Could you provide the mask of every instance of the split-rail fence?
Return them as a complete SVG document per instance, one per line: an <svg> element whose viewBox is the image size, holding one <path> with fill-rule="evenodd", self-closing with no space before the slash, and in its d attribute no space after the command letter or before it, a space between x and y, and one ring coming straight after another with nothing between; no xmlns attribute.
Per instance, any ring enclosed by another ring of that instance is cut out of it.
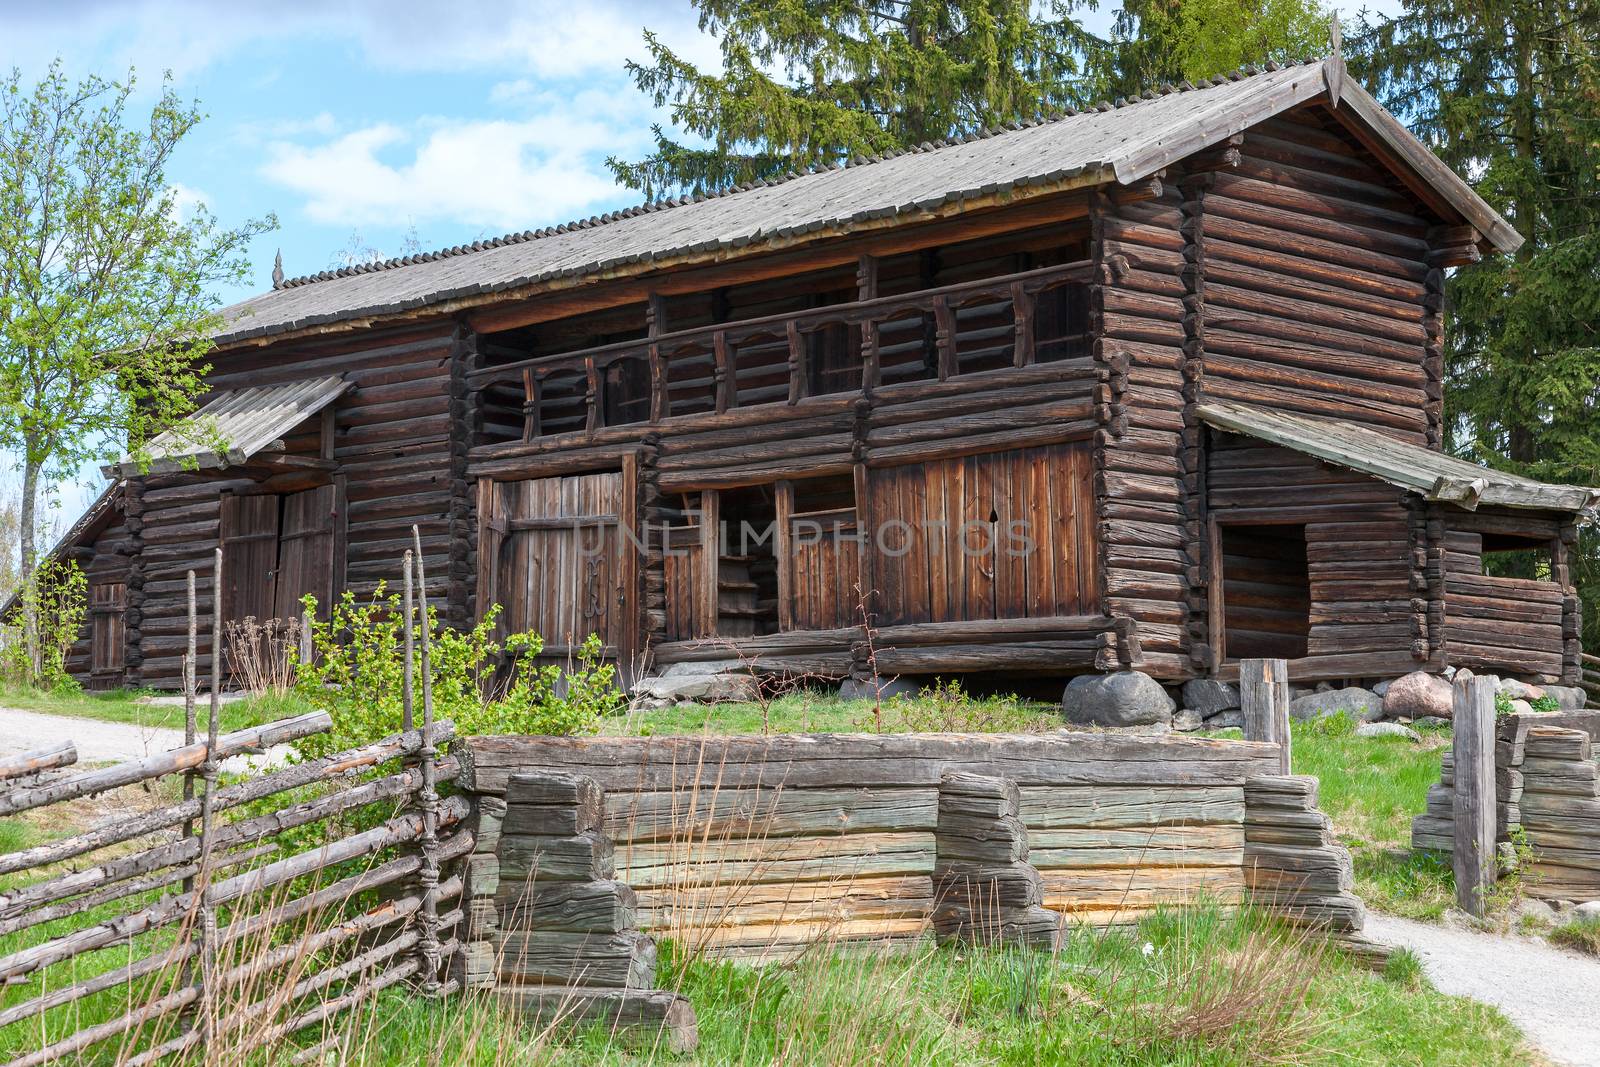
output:
<svg viewBox="0 0 1600 1067"><path fill-rule="evenodd" d="M457 777L457 761L439 750L454 734L450 721L434 721L427 626L420 627L421 686L416 694L412 626L407 626L403 729L374 743L260 772L232 773L228 762L312 737L333 725L325 712L306 714L225 734L219 732L219 656L212 659L208 722L196 721L195 577L190 571L185 743L179 748L108 767L78 771L76 748L66 745L0 759L0 818L26 817L133 786L174 798L145 809L140 805L71 834L0 855L0 1057L10 1067L35 1067L70 1057L137 1067L184 1054L235 1059L291 1041L295 1062L319 1060L341 1041L340 1021L388 988L408 981L430 996L454 990L462 882L452 863L473 848L465 798L440 798L437 787ZM420 554L405 553L405 611L426 613Z"/></svg>

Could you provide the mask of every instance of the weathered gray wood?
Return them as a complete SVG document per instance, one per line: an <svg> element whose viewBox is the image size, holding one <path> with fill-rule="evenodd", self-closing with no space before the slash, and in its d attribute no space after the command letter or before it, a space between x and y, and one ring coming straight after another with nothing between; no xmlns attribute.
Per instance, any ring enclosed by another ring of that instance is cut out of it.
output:
<svg viewBox="0 0 1600 1067"><path fill-rule="evenodd" d="M663 1049L674 1054L692 1053L698 1046L697 1020L691 1002L680 994L659 990L596 989L570 986L510 988L498 991L497 997L521 1015L540 1026L558 1022L585 1026L598 1024L629 1045Z"/></svg>
<svg viewBox="0 0 1600 1067"><path fill-rule="evenodd" d="M476 792L503 793L508 775L534 766L593 776L607 792L683 790L701 782L703 788L829 787L845 781L869 788L888 786L936 786L946 771L955 770L1014 778L1019 785L1136 784L1160 785L1241 784L1246 777L1278 767L1276 747L1251 742L1188 738L1143 739L1102 734L1066 732L1047 736L990 734L790 735L713 737L579 738L482 737L465 744L463 786Z"/></svg>
<svg viewBox="0 0 1600 1067"><path fill-rule="evenodd" d="M0 795L0 816L13 815L47 804L86 797L169 774L199 767L207 759L207 745L197 743L156 755L34 787ZM241 754L259 754L274 745L299 739L330 729L332 718L325 712L314 712L218 737L213 757L218 760Z"/></svg>
<svg viewBox="0 0 1600 1067"><path fill-rule="evenodd" d="M500 876L502 885L518 885L539 881L592 881L609 879L615 871L614 845L610 839L593 830L567 838L503 835L500 844Z"/></svg>
<svg viewBox="0 0 1600 1067"><path fill-rule="evenodd" d="M1247 740L1269 743L1279 747L1278 774L1290 775L1292 767L1288 709L1290 696L1287 660L1278 659L1245 659L1240 662L1239 688L1244 719L1244 733Z"/></svg>
<svg viewBox="0 0 1600 1067"><path fill-rule="evenodd" d="M657 954L655 942L649 936L633 931L614 934L544 930L516 930L501 934L496 940L500 973L504 979L516 982L637 989L647 989L654 985Z"/></svg>
<svg viewBox="0 0 1600 1067"><path fill-rule="evenodd" d="M419 732L393 735L373 744L299 764L217 790L214 810L221 811L291 789L352 777L416 749L420 742ZM94 850L133 839L179 824L200 814L200 801L192 798L180 803L113 821L86 833L0 856L0 875L61 862ZM434 737L441 742L454 738L454 726L446 719L435 726Z"/></svg>
<svg viewBox="0 0 1600 1067"><path fill-rule="evenodd" d="M618 842L713 839L764 836L768 838L900 830L932 830L935 824L937 791L934 787L828 788L725 788L713 783L682 791L614 792L606 797L605 832Z"/></svg>
<svg viewBox="0 0 1600 1067"><path fill-rule="evenodd" d="M0 785L9 780L63 767L77 762L78 754L74 744L69 741L60 744L0 758Z"/></svg>
<svg viewBox="0 0 1600 1067"><path fill-rule="evenodd" d="M1454 840L1452 863L1455 872L1457 905L1469 914L1482 917L1487 907L1486 894L1492 889L1496 876L1496 805L1494 747L1495 716L1494 707L1495 681L1492 677L1458 676L1454 684L1453 717L1454 782L1452 811Z"/></svg>
<svg viewBox="0 0 1600 1067"><path fill-rule="evenodd" d="M534 882L518 885L502 881L495 900L502 909L507 930L523 927L544 930L603 932L621 932L634 928L637 919L638 899L633 887L618 881L562 882Z"/></svg>

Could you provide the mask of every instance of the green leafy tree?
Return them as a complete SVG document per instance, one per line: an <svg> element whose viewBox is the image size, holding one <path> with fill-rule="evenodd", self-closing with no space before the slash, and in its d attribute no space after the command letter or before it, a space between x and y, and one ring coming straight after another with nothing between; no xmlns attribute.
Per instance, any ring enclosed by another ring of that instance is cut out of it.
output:
<svg viewBox="0 0 1600 1067"><path fill-rule="evenodd" d="M669 191L700 193L938 139L1059 109L1139 92L1161 83L1203 79L1248 64L1313 56L1327 46L1327 13L1313 0L1145 0L1120 11L1109 41L1086 31L1073 14L1095 0L899 0L776 0L696 0L702 30L718 35L722 71L702 71L646 31L649 62L627 65L638 87L668 111L685 140L654 126L655 151L641 161L607 160L618 181L653 197Z"/></svg>
<svg viewBox="0 0 1600 1067"><path fill-rule="evenodd" d="M671 190L703 192L937 139L1078 102L1083 57L1102 46L1070 16L1075 0L866 0L696 0L701 30L718 35L723 70L703 72L646 30L649 62L627 64L638 86L660 106L669 107L673 124L704 145L679 140L655 126L655 151L641 162L607 161L619 181L652 197Z"/></svg>
<svg viewBox="0 0 1600 1067"><path fill-rule="evenodd" d="M245 247L252 237L275 224L271 218L224 229L203 206L182 205L165 172L174 152L201 117L195 106L180 101L167 83L146 120L128 114L135 79L68 81L58 60L35 86L25 85L18 70L0 83L0 445L18 456L22 476L19 527L21 577L25 580L36 564L36 517L44 484L75 475L84 462L111 458L140 444L193 409L217 317L214 286L246 277Z"/></svg>
<svg viewBox="0 0 1600 1067"><path fill-rule="evenodd" d="M1324 54L1329 46L1330 12L1313 0L1128 0L1114 17L1110 46L1100 52L1101 63L1096 67L1098 95L1109 97L1130 96L1160 84L1196 81L1253 64L1295 61Z"/></svg>
<svg viewBox="0 0 1600 1067"><path fill-rule="evenodd" d="M1410 0L1397 18L1362 25L1358 72L1454 170L1473 179L1476 187L1527 239L1514 257L1493 256L1453 272L1447 283L1446 443L1460 455L1549 480L1600 484L1600 7L1591 0L1504 0ZM1583 536L1577 567L1591 648L1600 634L1600 541L1591 531Z"/></svg>

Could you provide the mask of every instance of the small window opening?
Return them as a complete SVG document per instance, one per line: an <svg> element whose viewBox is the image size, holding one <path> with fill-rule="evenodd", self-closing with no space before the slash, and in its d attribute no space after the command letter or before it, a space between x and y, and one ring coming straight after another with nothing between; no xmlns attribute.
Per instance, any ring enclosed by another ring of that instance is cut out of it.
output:
<svg viewBox="0 0 1600 1067"><path fill-rule="evenodd" d="M1542 581L1553 581L1551 544L1547 540L1506 535L1484 534L1483 539L1482 564L1485 576L1515 578Z"/></svg>

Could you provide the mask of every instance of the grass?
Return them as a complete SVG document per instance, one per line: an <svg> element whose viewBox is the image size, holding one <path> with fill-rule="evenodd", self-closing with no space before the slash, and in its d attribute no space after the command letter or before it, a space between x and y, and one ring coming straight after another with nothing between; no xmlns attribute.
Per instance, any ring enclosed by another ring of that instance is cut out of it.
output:
<svg viewBox="0 0 1600 1067"><path fill-rule="evenodd" d="M1524 1064L1533 1060L1514 1027L1493 1009L1434 992L1412 980L1380 977L1252 915L1226 922L1205 908L1153 916L1132 932L1080 932L1057 952L920 945L896 956L818 951L788 965L749 966L699 960L662 962L695 1006L701 1047L686 1058L624 1048L602 1029L535 1031L480 1001L446 1009L397 994L341 1023L346 1064L440 1063L629 1065L662 1062L707 1064L1027 1065L1435 1064Z"/></svg>
<svg viewBox="0 0 1600 1067"><path fill-rule="evenodd" d="M889 698L879 708L872 700L842 700L830 692L802 690L775 698L770 703L684 704L655 710L631 711L605 720L601 733L640 736L696 734L899 732L926 731L965 732L1042 732L1062 726L1059 708L1010 696L973 698L951 684L927 691L917 698Z"/></svg>
<svg viewBox="0 0 1600 1067"><path fill-rule="evenodd" d="M153 704L140 702L152 694L138 690L119 690L104 692L51 692L4 686L0 691L0 707L21 709L57 715L131 724L146 727L180 730L184 729L184 707L180 704ZM220 708L220 726L223 733L240 730L311 710L293 694L257 696L223 703ZM199 705L199 714L203 723L207 705L203 697Z"/></svg>
<svg viewBox="0 0 1600 1067"><path fill-rule="evenodd" d="M1600 958L1600 917L1581 917L1554 929L1549 935L1549 940L1554 944Z"/></svg>
<svg viewBox="0 0 1600 1067"><path fill-rule="evenodd" d="M1320 778L1320 809L1328 815L1340 840L1352 853L1357 895L1377 910L1415 919L1436 920L1454 903L1454 883L1450 863L1430 853L1413 853L1410 846L1411 819L1425 809L1428 788L1439 780L1442 750L1449 745L1448 732L1424 731L1421 745L1403 737L1355 738L1348 719L1337 716L1312 722L1295 723L1292 728L1292 755L1294 772Z"/></svg>

